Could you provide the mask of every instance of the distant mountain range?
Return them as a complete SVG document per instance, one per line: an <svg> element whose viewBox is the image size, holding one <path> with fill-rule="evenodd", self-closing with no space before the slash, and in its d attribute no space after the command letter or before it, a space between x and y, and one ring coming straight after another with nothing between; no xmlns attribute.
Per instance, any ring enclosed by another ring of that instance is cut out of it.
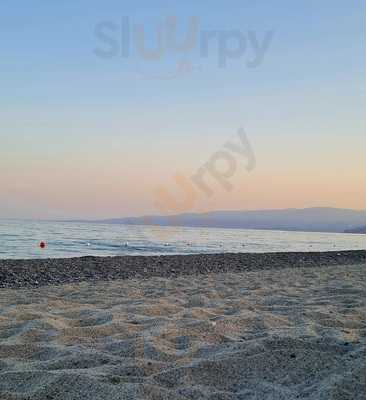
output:
<svg viewBox="0 0 366 400"><path fill-rule="evenodd" d="M360 227L348 229L344 232L348 233L361 234L366 234L366 226L361 226L363 227Z"/></svg>
<svg viewBox="0 0 366 400"><path fill-rule="evenodd" d="M166 226L204 227L227 228L257 229L268 230L300 231L323 232L343 232L366 233L366 211L361 211L347 209L325 208L307 208L305 209L263 210L251 211L218 211L203 213L188 213L170 216L152 216L138 217L118 218L95 221L92 222L111 224L149 225Z"/></svg>

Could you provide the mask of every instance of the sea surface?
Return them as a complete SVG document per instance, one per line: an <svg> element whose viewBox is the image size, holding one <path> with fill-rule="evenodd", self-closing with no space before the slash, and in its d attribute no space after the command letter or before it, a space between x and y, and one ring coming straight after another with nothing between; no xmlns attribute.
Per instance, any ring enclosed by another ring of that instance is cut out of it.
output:
<svg viewBox="0 0 366 400"><path fill-rule="evenodd" d="M366 235L271 231L232 229L169 227L119 225L67 222L43 222L11 220L0 220L0 259L54 258L88 256L145 255L212 253L235 252L261 252L316 251L358 250L366 248ZM47 246L42 250L39 245L42 240Z"/></svg>

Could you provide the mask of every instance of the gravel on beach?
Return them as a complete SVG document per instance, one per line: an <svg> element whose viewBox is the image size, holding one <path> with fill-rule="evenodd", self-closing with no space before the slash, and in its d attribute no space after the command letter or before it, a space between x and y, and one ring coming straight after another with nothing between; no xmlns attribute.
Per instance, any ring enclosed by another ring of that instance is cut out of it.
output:
<svg viewBox="0 0 366 400"><path fill-rule="evenodd" d="M142 279L154 277L160 277L165 278L188 275L233 272L244 272L260 270L274 270L288 268L322 267L340 265L353 265L366 263L366 250L355 251L271 253L235 253L183 255L144 256L89 257L54 259L0 260L0 288L22 288L82 282L87 281L105 281L121 279Z"/></svg>

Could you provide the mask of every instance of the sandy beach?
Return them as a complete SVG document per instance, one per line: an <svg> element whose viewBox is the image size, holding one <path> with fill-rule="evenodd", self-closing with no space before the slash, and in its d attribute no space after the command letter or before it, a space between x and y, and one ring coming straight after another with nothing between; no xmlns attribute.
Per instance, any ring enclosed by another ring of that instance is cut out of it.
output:
<svg viewBox="0 0 366 400"><path fill-rule="evenodd" d="M88 280L78 283L61 283L36 287L22 284L22 277L13 272L13 282L18 281L19 288L0 288L0 400L93 399L103 400L132 399L208 399L212 400L277 399L366 399L366 263L356 263L353 258L348 265L298 265L294 268L244 268L235 272L210 272L210 267L202 274L180 274L173 271L170 276L144 276L95 282ZM6 264L2 261L2 275Z"/></svg>

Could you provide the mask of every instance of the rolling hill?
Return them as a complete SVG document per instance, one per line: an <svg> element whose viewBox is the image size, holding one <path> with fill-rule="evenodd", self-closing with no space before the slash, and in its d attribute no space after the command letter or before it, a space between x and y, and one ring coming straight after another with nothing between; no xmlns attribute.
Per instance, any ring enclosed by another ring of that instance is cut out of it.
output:
<svg viewBox="0 0 366 400"><path fill-rule="evenodd" d="M276 210L236 211L216 211L204 213L188 213L169 216L150 216L138 217L118 218L96 221L101 223L114 224L149 225L168 226L203 227L253 229L294 231L338 232L341 233L350 232L362 226L366 226L366 211L361 211L347 209L327 208L324 207L320 208L290 209Z"/></svg>

